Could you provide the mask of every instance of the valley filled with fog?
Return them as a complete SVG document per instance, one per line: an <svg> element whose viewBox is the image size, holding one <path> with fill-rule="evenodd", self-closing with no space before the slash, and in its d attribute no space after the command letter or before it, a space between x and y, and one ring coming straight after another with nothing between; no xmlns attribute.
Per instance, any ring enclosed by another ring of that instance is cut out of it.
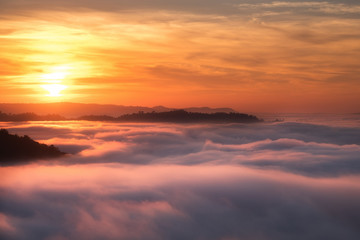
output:
<svg viewBox="0 0 360 240"><path fill-rule="evenodd" d="M68 154L64 157L49 160L43 159L0 167L0 238L7 239L277 239L359 239L360 233L358 226L360 219L360 137L359 114L332 117L308 115L287 116L282 121L245 124L236 123L224 124L122 123L78 121L50 122L26 122L0 123L0 128L6 128L10 133L29 136L42 143L54 145ZM261 116L267 119L275 119L275 116Z"/></svg>

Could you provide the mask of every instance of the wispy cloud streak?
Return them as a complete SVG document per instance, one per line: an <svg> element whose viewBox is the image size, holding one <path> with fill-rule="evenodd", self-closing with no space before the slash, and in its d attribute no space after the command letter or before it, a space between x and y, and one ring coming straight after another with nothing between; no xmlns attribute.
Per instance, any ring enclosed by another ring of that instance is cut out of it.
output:
<svg viewBox="0 0 360 240"><path fill-rule="evenodd" d="M360 13L360 6L357 4L335 3L326 2L326 1L321 2L313 1L297 1L293 2L279 1L275 1L270 3L242 3L235 5L241 9L245 8L256 9L277 9L278 11L285 10L300 8L307 10L311 12L320 12L337 14L356 13Z"/></svg>

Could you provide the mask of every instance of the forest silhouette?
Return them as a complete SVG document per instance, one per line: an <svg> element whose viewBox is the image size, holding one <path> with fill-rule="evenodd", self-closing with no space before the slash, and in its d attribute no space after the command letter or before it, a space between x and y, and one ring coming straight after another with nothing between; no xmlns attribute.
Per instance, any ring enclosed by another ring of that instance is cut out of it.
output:
<svg viewBox="0 0 360 240"><path fill-rule="evenodd" d="M67 120L65 117L55 114L42 115L38 115L34 113L30 112L17 114L12 114L4 113L0 111L0 121L45 121L60 121Z"/></svg>
<svg viewBox="0 0 360 240"><path fill-rule="evenodd" d="M62 116L53 114L40 116L34 113L10 114L4 113L0 111L0 121L53 121L76 120L99 121L133 122L162 122L185 123L248 123L261 122L262 120L252 115L241 113L230 112L230 113L223 112L211 113L190 112L183 110L172 110L174 111L160 112L148 112L140 111L137 113L125 114L118 117L114 117L106 115L87 115L76 118L66 118Z"/></svg>
<svg viewBox="0 0 360 240"><path fill-rule="evenodd" d="M42 144L33 140L27 135L23 136L14 135L9 133L6 129L0 129L0 141L1 145L0 150L0 164L7 164L12 162L16 159L16 162L26 161L30 159L53 158L62 156L66 154L54 146L52 145L49 146L45 144Z"/></svg>

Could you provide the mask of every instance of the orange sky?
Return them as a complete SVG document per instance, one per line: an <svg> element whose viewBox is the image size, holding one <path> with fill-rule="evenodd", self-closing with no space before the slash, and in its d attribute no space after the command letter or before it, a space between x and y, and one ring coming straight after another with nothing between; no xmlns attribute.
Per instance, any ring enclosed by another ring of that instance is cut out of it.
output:
<svg viewBox="0 0 360 240"><path fill-rule="evenodd" d="M27 0L4 1L0 15L0 56L1 102L48 102L59 101L151 106L160 105L171 107L206 106L215 107L232 107L239 111L264 112L360 112L360 5L354 1L336 1L326 2L314 1L264 2L251 3L244 1L198 1L179 3L172 1L154 1L153 5L143 0L133 4L122 1L104 0L101 4L94 1L59 1Z"/></svg>

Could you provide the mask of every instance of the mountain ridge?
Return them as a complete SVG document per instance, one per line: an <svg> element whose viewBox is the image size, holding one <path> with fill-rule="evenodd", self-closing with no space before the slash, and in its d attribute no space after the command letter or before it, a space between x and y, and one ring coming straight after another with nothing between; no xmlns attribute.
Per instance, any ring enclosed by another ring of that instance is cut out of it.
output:
<svg viewBox="0 0 360 240"><path fill-rule="evenodd" d="M60 115L66 117L79 117L85 115L107 115L115 117L120 115L136 113L141 111L146 113L147 112L162 112L175 110L179 110L180 108L170 108L162 106L149 107L137 106L130 106L111 104L82 103L61 102L54 103L0 103L0 111L5 112L10 112L14 114L18 114L26 112L30 112L41 115L55 114ZM221 108L199 107L190 107L186 108L181 108L182 109L189 112L211 113L222 112L228 113L233 112L238 112L231 108Z"/></svg>
<svg viewBox="0 0 360 240"><path fill-rule="evenodd" d="M71 121L75 120L100 121L125 122L161 122L184 123L244 123L259 122L264 121L255 116L243 113L233 113L235 112L227 113L224 112L210 113L188 112L184 110L171 110L173 111L161 112L147 112L139 111L138 113L124 114L118 117L114 117L107 115L86 115L75 118L68 118L58 115L38 115L34 113L11 114L4 113L0 111L0 121L9 122L34 121Z"/></svg>

